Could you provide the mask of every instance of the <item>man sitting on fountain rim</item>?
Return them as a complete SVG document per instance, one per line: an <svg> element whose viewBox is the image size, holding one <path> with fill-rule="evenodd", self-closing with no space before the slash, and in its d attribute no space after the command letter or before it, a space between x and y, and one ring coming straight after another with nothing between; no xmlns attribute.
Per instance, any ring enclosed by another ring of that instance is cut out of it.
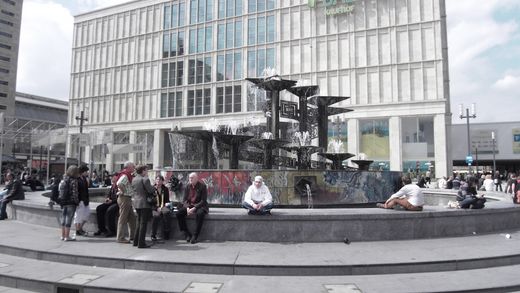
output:
<svg viewBox="0 0 520 293"><path fill-rule="evenodd" d="M260 215L271 214L270 211L273 207L272 195L271 194L268 187L264 184L262 176L256 176L254 181L245 194L244 199L242 206L243 207L248 210L248 214L253 215Z"/></svg>
<svg viewBox="0 0 520 293"><path fill-rule="evenodd" d="M377 204L377 207L387 209L393 209L394 206L399 205L405 209L411 211L422 211L424 203L424 197L421 188L417 185L412 183L411 178L405 176L401 178L404 185L398 192L390 196L390 197L384 204L380 203Z"/></svg>

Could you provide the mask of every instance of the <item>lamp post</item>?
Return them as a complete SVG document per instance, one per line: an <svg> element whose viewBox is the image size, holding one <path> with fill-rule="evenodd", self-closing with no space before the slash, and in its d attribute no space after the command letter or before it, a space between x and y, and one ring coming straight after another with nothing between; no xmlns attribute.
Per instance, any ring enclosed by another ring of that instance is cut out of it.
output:
<svg viewBox="0 0 520 293"><path fill-rule="evenodd" d="M463 104L459 104L459 115L460 119L466 119L467 129L467 154L468 170L470 175L471 173L471 165L472 161L471 156L471 151L470 130L470 118L476 118L476 116L475 103L471 103L471 116L470 113L470 109L468 108L465 109L465 116L464 113Z"/></svg>
<svg viewBox="0 0 520 293"><path fill-rule="evenodd" d="M493 154L493 176L495 176L496 168L495 151L496 141L495 132L493 131L491 132L492 138Z"/></svg>
<svg viewBox="0 0 520 293"><path fill-rule="evenodd" d="M88 118L85 117L85 113L84 110L79 110L80 114L78 117L76 114L75 120L79 121L79 128L80 138L78 142L79 156L78 166L81 165L82 156L81 149L80 140L81 142L81 135L83 132L83 127L84 121L88 121ZM77 109L79 109L79 103L77 106Z"/></svg>

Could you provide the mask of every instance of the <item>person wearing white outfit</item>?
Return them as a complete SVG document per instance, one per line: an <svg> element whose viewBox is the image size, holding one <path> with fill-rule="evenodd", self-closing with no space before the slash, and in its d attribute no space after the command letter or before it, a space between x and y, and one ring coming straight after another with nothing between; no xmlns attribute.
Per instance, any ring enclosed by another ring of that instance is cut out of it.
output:
<svg viewBox="0 0 520 293"><path fill-rule="evenodd" d="M272 196L270 192L268 187L264 184L262 176L256 176L254 182L248 189L244 197L244 201L242 207L248 210L249 215L261 215L270 214L270 211L273 207L273 203Z"/></svg>
<svg viewBox="0 0 520 293"><path fill-rule="evenodd" d="M400 205L405 209L411 211L422 211L424 203L424 197L421 188L415 184L414 185L409 177L403 177L402 180L404 185L399 191L392 195L390 197L384 204L380 203L377 204L378 207L386 209L393 209L395 205Z"/></svg>

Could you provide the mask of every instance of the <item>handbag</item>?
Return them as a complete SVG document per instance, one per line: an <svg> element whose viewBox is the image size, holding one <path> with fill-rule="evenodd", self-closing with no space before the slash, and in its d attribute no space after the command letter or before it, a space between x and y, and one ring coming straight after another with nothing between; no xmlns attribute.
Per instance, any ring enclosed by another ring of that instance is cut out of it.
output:
<svg viewBox="0 0 520 293"><path fill-rule="evenodd" d="M150 206L155 207L157 204L157 199L155 194L153 193L149 193L145 187L144 185L144 181L141 181L141 182L143 186L143 190L144 190L146 194L145 197L146 201Z"/></svg>

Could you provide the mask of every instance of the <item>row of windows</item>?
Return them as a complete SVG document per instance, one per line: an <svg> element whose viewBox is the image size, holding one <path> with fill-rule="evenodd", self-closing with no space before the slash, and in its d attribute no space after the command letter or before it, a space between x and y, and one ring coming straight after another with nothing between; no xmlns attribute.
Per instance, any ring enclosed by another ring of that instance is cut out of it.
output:
<svg viewBox="0 0 520 293"><path fill-rule="evenodd" d="M213 50L213 27L203 27L196 29L190 29L189 53L198 53L207 52Z"/></svg>
<svg viewBox="0 0 520 293"><path fill-rule="evenodd" d="M212 81L211 75L212 67L212 57L204 57L206 58L190 59L188 62L188 84L196 84L207 83Z"/></svg>
<svg viewBox="0 0 520 293"><path fill-rule="evenodd" d="M13 26L14 26L13 22L7 21L3 19L0 19L0 23L5 24L12 27Z"/></svg>
<svg viewBox="0 0 520 293"><path fill-rule="evenodd" d="M16 5L14 1L12 0L3 0L3 2L7 3L14 6Z"/></svg>
<svg viewBox="0 0 520 293"><path fill-rule="evenodd" d="M0 44L0 48L5 48L3 49L11 50L12 48L12 46L1 43Z"/></svg>
<svg viewBox="0 0 520 293"><path fill-rule="evenodd" d="M10 60L10 58L9 57L1 56L0 57L0 61L4 61L9 62Z"/></svg>
<svg viewBox="0 0 520 293"><path fill-rule="evenodd" d="M6 85L6 87L9 83L6 81L0 80L0 85Z"/></svg>
<svg viewBox="0 0 520 293"><path fill-rule="evenodd" d="M184 55L184 42L185 36L184 38L185 33L182 31L178 31L180 32L165 33L163 36L163 58L173 57L177 56L181 56Z"/></svg>
<svg viewBox="0 0 520 293"><path fill-rule="evenodd" d="M177 117L182 116L182 92L172 92L170 93L162 93L161 95L160 118L171 117Z"/></svg>
<svg viewBox="0 0 520 293"><path fill-rule="evenodd" d="M180 86L182 85L183 77L184 70L183 69L184 61L179 61L175 62L166 63L162 64L162 72L161 87L167 87Z"/></svg>
<svg viewBox="0 0 520 293"><path fill-rule="evenodd" d="M249 13L256 12L261 12L267 10L271 10L275 8L275 0L248 0L248 11Z"/></svg>
<svg viewBox="0 0 520 293"><path fill-rule="evenodd" d="M218 13L218 18L221 19L228 17L239 16L243 15L243 0L219 0Z"/></svg>
<svg viewBox="0 0 520 293"><path fill-rule="evenodd" d="M239 47L243 46L242 35L242 20L238 20L234 22L232 21L225 24L219 24L218 27L217 48L219 49Z"/></svg>
<svg viewBox="0 0 520 293"><path fill-rule="evenodd" d="M275 68L275 48L267 48L269 49L248 50L247 62L248 74L249 77L260 76L262 75L264 69L269 68Z"/></svg>
<svg viewBox="0 0 520 293"><path fill-rule="evenodd" d="M190 3L190 24L200 23L213 20L213 0L191 0Z"/></svg>
<svg viewBox="0 0 520 293"><path fill-rule="evenodd" d="M217 103L216 108L216 113L224 113L241 112L241 85L235 86L217 87L217 92L216 99Z"/></svg>
<svg viewBox="0 0 520 293"><path fill-rule="evenodd" d="M3 36L8 38L12 38L12 34L6 32L0 31L0 36Z"/></svg>
<svg viewBox="0 0 520 293"><path fill-rule="evenodd" d="M242 52L236 52L234 53L230 53L223 55L217 55L217 81L242 79Z"/></svg>
<svg viewBox="0 0 520 293"><path fill-rule="evenodd" d="M0 93L0 97L5 98L7 97L7 94L5 93Z"/></svg>
<svg viewBox="0 0 520 293"><path fill-rule="evenodd" d="M170 6L171 5L165 5L164 8L164 15L163 28L167 29L172 28L180 27L185 25L185 5L184 1L179 3L175 3Z"/></svg>
<svg viewBox="0 0 520 293"><path fill-rule="evenodd" d="M210 115L211 97L211 89L198 89L196 90L188 90L188 101L187 114L188 116L199 115Z"/></svg>
<svg viewBox="0 0 520 293"><path fill-rule="evenodd" d="M4 73L8 74L10 71L8 69L0 68L0 73Z"/></svg>
<svg viewBox="0 0 520 293"><path fill-rule="evenodd" d="M275 17L271 15L271 16L252 18L248 19L248 45L262 44L266 43L270 43L275 41L275 30L276 32L275 23Z"/></svg>
<svg viewBox="0 0 520 293"><path fill-rule="evenodd" d="M241 91L242 87L239 85L234 86L218 87L216 89L216 113L226 113L241 112L242 106ZM211 114L211 89L205 88L206 89L187 90L187 116L206 115ZM183 93L180 91L177 92L163 93L161 95L160 108L160 118L171 117L179 117L183 116Z"/></svg>

